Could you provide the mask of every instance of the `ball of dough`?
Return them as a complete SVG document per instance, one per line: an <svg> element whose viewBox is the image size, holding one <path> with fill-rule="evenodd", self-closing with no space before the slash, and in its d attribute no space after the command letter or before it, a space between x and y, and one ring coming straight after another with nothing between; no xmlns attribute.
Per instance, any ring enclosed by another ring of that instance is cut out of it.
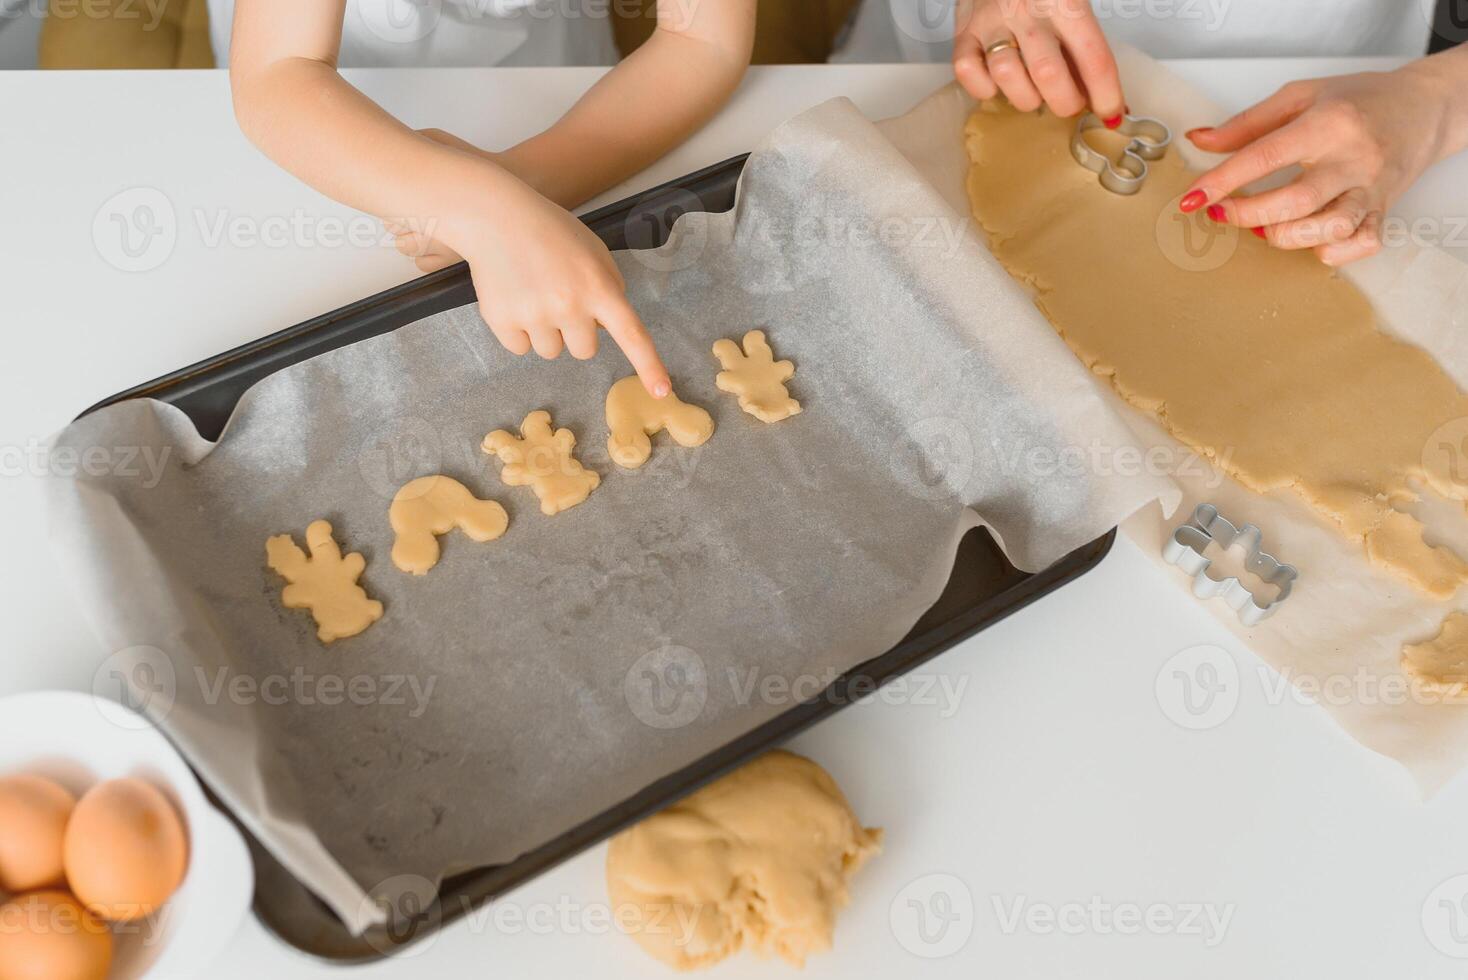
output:
<svg viewBox="0 0 1468 980"><path fill-rule="evenodd" d="M55 782L37 775L19 774L0 778L0 892L17 893L60 884L63 880L63 843L65 828L76 802L73 795Z"/></svg>
<svg viewBox="0 0 1468 980"><path fill-rule="evenodd" d="M863 828L832 778L813 761L776 749L613 838L607 858L608 886L615 916L649 954L680 970L707 967L746 946L763 955L774 953L796 965L831 946L836 912L848 902L848 878L880 848L881 830Z"/></svg>
<svg viewBox="0 0 1468 980"><path fill-rule="evenodd" d="M104 980L109 971L113 953L113 936L104 923L85 909L68 893L60 891L40 891L16 898L0 907L0 980Z"/></svg>
<svg viewBox="0 0 1468 980"><path fill-rule="evenodd" d="M183 880L187 864L188 842L182 823L170 801L155 787L139 779L113 779L94 786L79 800L67 829L64 847L65 871L72 890L88 909L107 919L120 922L151 916L172 894Z"/></svg>

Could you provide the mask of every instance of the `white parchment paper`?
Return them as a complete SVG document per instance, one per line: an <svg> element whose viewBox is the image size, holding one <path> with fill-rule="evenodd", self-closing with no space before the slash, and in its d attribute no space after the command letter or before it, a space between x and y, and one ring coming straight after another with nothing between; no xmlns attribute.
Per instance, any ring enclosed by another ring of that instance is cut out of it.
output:
<svg viewBox="0 0 1468 980"><path fill-rule="evenodd" d="M58 450L137 448L167 461L158 478L109 470L53 481L55 547L121 673L150 689L152 711L198 769L276 856L357 930L381 918L366 898L409 875L428 878L516 857L793 705L769 690L801 691L890 648L941 593L960 535L980 519L996 531L1016 565L1038 570L1157 499L1171 509L1178 492L1164 476L1095 474L1063 464L1091 447L1135 447L1134 436L1073 356L980 242L969 217L848 103L837 99L782 125L749 160L736 209L727 215L687 214L662 250L618 255L631 299L654 333L681 396L712 411L718 430L701 450L682 450L658 436L653 460L633 474L607 462L604 393L629 367L609 342L593 361L517 359L499 348L472 307L453 311L280 371L246 393L218 444L203 442L180 411L150 400L114 405L61 432ZM364 634L323 648L306 613L279 606L280 581L264 564L265 538L323 517L369 562L363 583L387 614ZM507 506L510 529L492 544L448 535L441 564L419 579L391 566L387 504L404 481L441 471ZM483 436L543 407L578 436L581 458L604 476L587 503L549 519L526 488L508 489L479 447ZM756 422L714 386L713 341L758 327L799 370L791 385L805 412L773 426ZM956 125L943 135L944 160L959 139Z"/></svg>
<svg viewBox="0 0 1468 980"><path fill-rule="evenodd" d="M1468 608L1464 595L1450 602L1433 601L1367 562L1360 547L1344 540L1327 522L1290 494L1260 495L1245 489L1124 402L1106 383L1097 381L1104 398L1127 419L1152 460L1172 463L1167 470L1184 492L1184 507L1171 519L1154 507L1139 512L1124 524L1122 530L1165 568L1191 602L1190 578L1161 560L1164 541L1199 501L1214 503L1236 523L1255 523L1264 530L1266 550L1299 568L1301 577L1285 607L1252 630L1243 628L1232 610L1219 600L1204 605L1263 661L1236 665L1243 683L1260 686L1267 698L1304 698L1321 705L1351 738L1405 765L1428 796L1468 764L1468 706L1443 703L1441 696L1414 689L1399 667L1401 646L1433 637L1451 610ZM1439 249L1396 241L1375 257L1343 271L1371 299L1386 330L1430 352L1461 387L1468 387L1468 266ZM945 135L960 130L974 104L955 86L948 86L904 117L880 124L954 208L966 208L967 153ZM1117 47L1127 97L1135 113L1163 119L1175 134L1173 148L1200 170L1220 159L1198 151L1177 134L1223 120L1231 114L1149 57L1130 47ZM1411 508L1429 526L1428 540L1468 557L1468 522L1460 505L1430 498ZM1460 452L1468 435L1468 418L1451 423L1424 452Z"/></svg>

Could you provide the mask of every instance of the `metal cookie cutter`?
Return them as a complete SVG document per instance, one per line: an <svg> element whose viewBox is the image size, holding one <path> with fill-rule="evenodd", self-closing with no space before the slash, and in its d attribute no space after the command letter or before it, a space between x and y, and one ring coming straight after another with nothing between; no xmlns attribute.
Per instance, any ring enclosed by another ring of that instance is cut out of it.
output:
<svg viewBox="0 0 1468 980"><path fill-rule="evenodd" d="M1071 152L1076 161L1089 170L1098 174L1101 185L1111 192L1130 196L1140 190L1148 175L1147 161L1161 159L1173 140L1170 128L1160 121L1152 118L1124 115L1117 130L1108 130L1132 138L1123 151L1120 161L1115 161L1091 147L1084 135L1091 130L1105 130L1105 124L1093 113L1087 112L1079 120L1071 141Z"/></svg>
<svg viewBox="0 0 1468 980"><path fill-rule="evenodd" d="M1262 551L1262 531L1252 523L1237 527L1221 515L1215 506L1205 503L1197 506L1189 522L1177 528L1164 548L1164 558L1193 576L1193 594L1204 599L1220 596L1234 609L1245 626L1251 627L1270 616L1290 595L1299 570L1283 563ZM1276 599L1264 605L1235 577L1217 580L1207 574L1212 561L1205 556L1206 547L1214 540L1225 550L1237 542L1246 549L1245 568L1265 582L1278 588Z"/></svg>

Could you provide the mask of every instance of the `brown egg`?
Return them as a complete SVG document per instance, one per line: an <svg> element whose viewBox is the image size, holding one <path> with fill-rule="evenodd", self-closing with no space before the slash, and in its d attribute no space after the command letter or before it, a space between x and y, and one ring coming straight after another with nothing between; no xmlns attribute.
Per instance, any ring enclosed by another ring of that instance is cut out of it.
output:
<svg viewBox="0 0 1468 980"><path fill-rule="evenodd" d="M84 909L69 893L53 890L36 892L15 898L0 907L0 980L104 980L108 973L113 955L113 937L106 924Z"/></svg>
<svg viewBox="0 0 1468 980"><path fill-rule="evenodd" d="M73 795L55 782L37 775L19 774L0 778L0 892L18 893L63 883L63 841L66 824L76 802Z"/></svg>
<svg viewBox="0 0 1468 980"><path fill-rule="evenodd" d="M64 856L66 876L73 893L91 911L111 921L128 921L148 916L158 909L180 885L186 871L188 846L185 830L171 803L157 788L141 780L129 778L106 781L95 786L78 801L66 830Z"/></svg>

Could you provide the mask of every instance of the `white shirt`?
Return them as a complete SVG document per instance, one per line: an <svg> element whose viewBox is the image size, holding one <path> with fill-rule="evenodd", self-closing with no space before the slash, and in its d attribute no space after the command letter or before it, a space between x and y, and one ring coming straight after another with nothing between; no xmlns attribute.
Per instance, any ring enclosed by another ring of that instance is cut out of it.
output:
<svg viewBox="0 0 1468 980"><path fill-rule="evenodd" d="M1414 57L1427 53L1435 0L1091 0L1099 21L1110 39L1127 42L1158 58L1391 55ZM953 0L864 0L847 42L831 60L852 63L895 61L945 61L950 57Z"/></svg>
<svg viewBox="0 0 1468 980"><path fill-rule="evenodd" d="M498 65L610 65L619 60L611 32L610 4L575 0L348 0L343 25L339 62L342 67L480 67ZM217 64L227 64L234 0L209 0L210 33Z"/></svg>

